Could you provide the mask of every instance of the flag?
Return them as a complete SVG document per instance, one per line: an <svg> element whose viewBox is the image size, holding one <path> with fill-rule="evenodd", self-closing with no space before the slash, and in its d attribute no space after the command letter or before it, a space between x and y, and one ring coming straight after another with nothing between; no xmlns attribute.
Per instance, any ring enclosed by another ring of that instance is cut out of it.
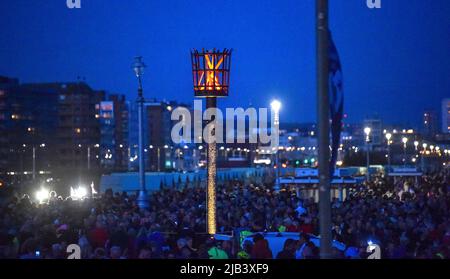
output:
<svg viewBox="0 0 450 279"><path fill-rule="evenodd" d="M331 128L331 147L330 170L330 177L333 178L334 171L338 155L338 151L340 144L340 140L342 125L344 104L343 83L343 78L341 64L337 50L332 38L331 32L329 32L329 88Z"/></svg>

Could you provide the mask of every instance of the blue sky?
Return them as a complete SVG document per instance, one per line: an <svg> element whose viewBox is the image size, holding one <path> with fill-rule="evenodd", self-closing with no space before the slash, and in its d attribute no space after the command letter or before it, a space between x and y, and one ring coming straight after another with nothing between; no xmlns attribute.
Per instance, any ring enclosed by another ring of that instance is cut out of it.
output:
<svg viewBox="0 0 450 279"><path fill-rule="evenodd" d="M192 102L192 91L189 50L193 48L234 48L230 97L219 101L220 106L266 107L274 97L283 101L282 121L311 122L316 119L314 4L314 0L163 0L82 0L82 9L68 9L64 0L0 0L0 75L18 77L22 82L75 81L78 76L84 76L91 87L125 94L134 99L136 83L130 66L135 55L142 55L148 67L144 79L146 97ZM441 100L450 95L450 0L382 0L382 9L372 11L366 7L366 0L330 0L330 27L343 64L346 112L350 122L359 122L366 116L379 115L385 122L419 126L422 110L430 108L439 111Z"/></svg>

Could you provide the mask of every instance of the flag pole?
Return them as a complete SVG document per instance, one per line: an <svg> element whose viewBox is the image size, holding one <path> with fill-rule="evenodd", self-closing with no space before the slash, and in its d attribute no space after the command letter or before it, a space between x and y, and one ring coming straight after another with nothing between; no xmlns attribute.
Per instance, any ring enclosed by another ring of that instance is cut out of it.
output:
<svg viewBox="0 0 450 279"><path fill-rule="evenodd" d="M320 257L325 260L332 257L331 248L331 216L330 193L330 167L329 162L330 158L329 139L330 124L329 123L329 106L328 83L329 70L328 49L329 42L328 25L328 0L316 0L316 18L317 62L317 110L318 132L318 157L319 179L319 213L320 235Z"/></svg>

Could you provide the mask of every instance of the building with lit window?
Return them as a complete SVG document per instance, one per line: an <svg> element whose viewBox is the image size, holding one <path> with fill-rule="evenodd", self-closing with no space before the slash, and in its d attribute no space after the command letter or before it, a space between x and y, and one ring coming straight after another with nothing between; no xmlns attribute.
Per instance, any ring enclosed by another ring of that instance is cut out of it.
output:
<svg viewBox="0 0 450 279"><path fill-rule="evenodd" d="M178 145L174 145L171 138L171 130L177 121L170 120L172 111L178 107L185 107L190 109L189 106L175 102L158 101L153 99L147 101L144 105L144 145L145 163L146 171L161 171L181 169L190 169L192 164L193 149L194 145L189 145L189 148L185 148L186 144L182 143ZM138 171L138 141L137 118L137 106L135 102L130 102L129 109L129 120L128 133L129 143L129 163L128 169L131 171Z"/></svg>
<svg viewBox="0 0 450 279"><path fill-rule="evenodd" d="M31 87L20 83L17 79L13 79L5 77L0 77L0 176L4 176L8 175L10 179L21 177L31 178L33 166L33 154L34 152L35 171L36 177L40 174L47 173L58 163L54 161L55 142L56 143L55 131L57 127L57 96L54 91Z"/></svg>
<svg viewBox="0 0 450 279"><path fill-rule="evenodd" d="M128 151L129 145L128 132L129 114L128 103L125 99L125 95L112 94L107 96L107 101L102 101L97 106L99 112L98 117L100 124L100 133L99 156L100 164L103 170L112 171L123 171L128 169Z"/></svg>
<svg viewBox="0 0 450 279"><path fill-rule="evenodd" d="M99 162L100 124L98 117L98 109L97 105L103 100L105 93L101 91L95 91L84 82L80 81L79 82L61 83L42 83L24 84L25 87L44 92L52 92L55 96L57 100L55 107L57 111L57 115L55 118L57 125L56 129L52 132L56 138L54 158L56 162L53 169L56 174L62 179L69 182L79 183L81 182L90 183L92 178L99 169Z"/></svg>

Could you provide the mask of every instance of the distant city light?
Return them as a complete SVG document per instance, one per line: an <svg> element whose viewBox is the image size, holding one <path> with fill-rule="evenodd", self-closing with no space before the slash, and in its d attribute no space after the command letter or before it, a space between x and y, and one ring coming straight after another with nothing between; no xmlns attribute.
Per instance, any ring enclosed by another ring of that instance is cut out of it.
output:
<svg viewBox="0 0 450 279"><path fill-rule="evenodd" d="M280 111L281 107L281 102L277 100L273 100L270 105L271 105L272 111L273 109L275 113L278 113Z"/></svg>
<svg viewBox="0 0 450 279"><path fill-rule="evenodd" d="M386 135L385 136L389 144L391 137L392 139L392 134L390 133L386 133Z"/></svg>
<svg viewBox="0 0 450 279"><path fill-rule="evenodd" d="M402 140L402 141L406 146L407 141L408 143L408 138L407 137L403 137Z"/></svg>

